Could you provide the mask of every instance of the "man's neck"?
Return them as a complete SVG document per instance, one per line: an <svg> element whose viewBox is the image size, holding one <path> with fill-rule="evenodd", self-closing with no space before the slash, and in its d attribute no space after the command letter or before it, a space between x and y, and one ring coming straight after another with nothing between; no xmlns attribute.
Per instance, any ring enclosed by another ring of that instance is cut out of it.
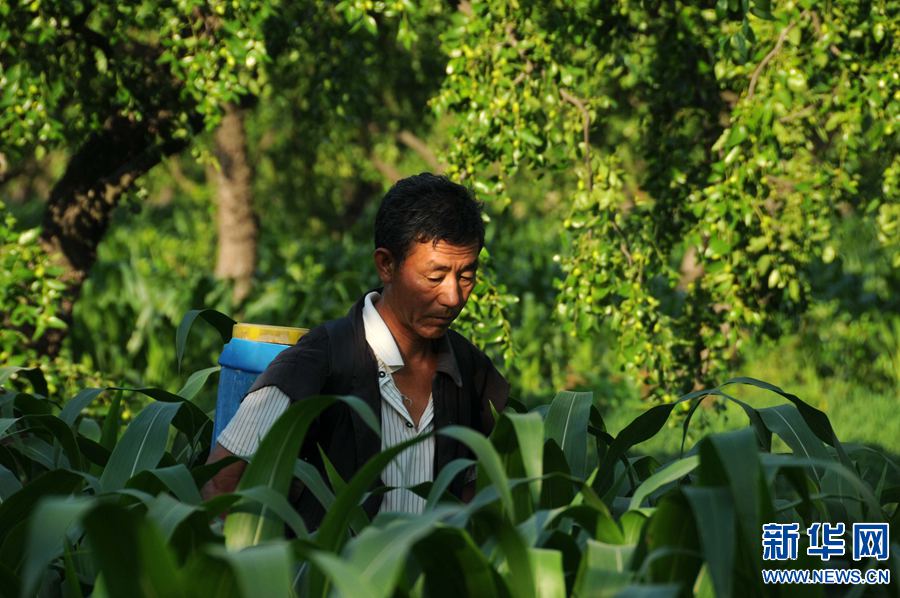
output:
<svg viewBox="0 0 900 598"><path fill-rule="evenodd" d="M398 348L405 363L412 361L419 361L428 357L433 353L432 341L417 336L398 320L390 304L390 297L388 293L384 293L380 298L372 303L375 308L388 328L395 340Z"/></svg>

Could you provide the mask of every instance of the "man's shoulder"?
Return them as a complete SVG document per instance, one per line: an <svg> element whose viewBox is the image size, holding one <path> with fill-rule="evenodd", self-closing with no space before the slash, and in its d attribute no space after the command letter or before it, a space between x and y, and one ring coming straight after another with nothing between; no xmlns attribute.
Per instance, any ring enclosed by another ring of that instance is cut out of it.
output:
<svg viewBox="0 0 900 598"><path fill-rule="evenodd" d="M345 342L352 342L353 338L353 324L352 319L348 314L316 325L308 330L298 341L294 346L307 345L323 345L327 348L330 345L340 345Z"/></svg>

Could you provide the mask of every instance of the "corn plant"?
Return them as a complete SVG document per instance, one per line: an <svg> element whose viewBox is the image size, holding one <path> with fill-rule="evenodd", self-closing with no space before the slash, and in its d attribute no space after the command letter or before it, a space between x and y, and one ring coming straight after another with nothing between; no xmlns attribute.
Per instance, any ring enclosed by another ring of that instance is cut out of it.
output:
<svg viewBox="0 0 900 598"><path fill-rule="evenodd" d="M561 391L549 404L530 411L515 403L500 415L489 439L468 428L446 427L435 432L465 443L473 458L453 461L430 482L413 489L428 501L423 514L381 513L370 522L360 507L385 465L409 443L379 453L349 480L321 474L296 456L305 435L321 411L343 401L377 431L379 422L365 404L352 397L315 397L290 406L261 443L235 492L203 501L198 489L230 460L205 466L213 422L192 400L217 368L211 367L192 374L177 394L154 388L88 388L65 401L50 395L39 369L0 368L0 594L12 596L389 596L727 596L827 595L821 587L764 585L762 568L823 568L801 548L796 562L768 564L762 560L761 525L771 522L796 523L803 529L816 522L885 522L897 529L900 469L887 455L863 446L844 445L837 439L826 415L781 389L751 378L735 378L714 389L691 393L670 404L653 406L614 436L607 429L590 393ZM682 424L685 440L696 407L708 396L735 403L747 416L746 428L705 437L665 464L635 449L661 431L680 402L691 406ZM889 569L891 586L838 587L838 594L897 595L898 546L895 541L889 561L833 559L826 566ZM285 497L293 477L298 477L325 507L326 517L312 533ZM785 403L759 410L728 392L732 385L752 385L780 395ZM465 504L448 494L450 480L477 463L476 495ZM123 430L118 407L126 393L142 394L149 402ZM102 392L113 395L105 417L89 417L88 408ZM227 319L192 311L190 321L201 315L227 329ZM178 356L183 356L189 322L178 333Z"/></svg>

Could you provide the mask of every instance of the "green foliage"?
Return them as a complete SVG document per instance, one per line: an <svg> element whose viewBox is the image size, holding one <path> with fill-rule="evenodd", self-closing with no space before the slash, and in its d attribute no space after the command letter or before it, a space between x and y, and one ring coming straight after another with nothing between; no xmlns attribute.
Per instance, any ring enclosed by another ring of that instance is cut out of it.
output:
<svg viewBox="0 0 900 598"><path fill-rule="evenodd" d="M215 210L201 162L174 158L152 171L114 219L74 313L70 355L88 371L103 371L119 382L171 387L171 332L183 311L203 305L235 314L239 319L306 326L341 314L357 294L378 284L368 265L371 211L392 175L435 168L433 160L398 139L414 133L487 203L490 256L459 328L503 364L519 397L533 405L558 388L594 388L608 405L635 392L668 399L718 379L764 339L799 334L820 376L845 377L878 392L890 392L895 379L898 240L897 79L897 3L719 2L712 4L494 2L469 4L343 1L335 5L177 2L162 6L42 2L3 7L5 34L0 39L5 117L0 149L17 173L52 147L75 147L111 113L146 119L165 102L173 119L161 136L193 135L195 154L208 155L208 138L192 134L215 125L220 106L240 100L245 112L261 235L255 291L245 305L231 305L228 285L212 278ZM205 363L218 349L211 340L187 357ZM36 190L27 189L18 213L34 212ZM26 350L8 344L6 360L21 362Z"/></svg>
<svg viewBox="0 0 900 598"><path fill-rule="evenodd" d="M896 197L898 3L717 3L714 11L691 3L496 3L474 4L442 38L450 58L437 109L456 118L454 136L467 141L452 147L449 159L457 176L471 178L479 191L509 205L514 199L509 183L517 178L539 179L549 173L571 172L559 187L572 209L564 225L571 242L562 256L558 323L573 335L586 336L609 325L619 341L618 361L645 390L669 398L718 378L748 338L779 335L809 308L813 265L832 260L847 248L834 245L831 235L846 212L856 212L877 225L881 251L896 264Z"/></svg>
<svg viewBox="0 0 900 598"><path fill-rule="evenodd" d="M63 270L51 265L38 240L39 229L30 229L19 232L16 226L16 218L8 212L4 204L0 204L0 216L4 221L0 231L0 302L0 314L4 314L0 323L0 361L16 365L22 365L12 361L14 347L26 346L37 339L49 328L65 328L66 324L56 316L56 308L64 285L58 279ZM27 337L24 330L34 331ZM21 360L26 356L20 354L15 357Z"/></svg>
<svg viewBox="0 0 900 598"><path fill-rule="evenodd" d="M470 504L462 504L446 494L447 476L414 489L429 500L424 514L381 513L372 521L357 521L357 506L382 468L404 445L377 455L333 497L321 529L310 534L284 498L297 450L315 414L337 400L345 400L377 429L372 413L358 400L323 397L302 402L286 412L263 440L237 492L201 502L198 489L217 469L202 465L212 424L188 399L151 388L139 391L155 399L107 446L96 443L100 422L84 411L101 391L86 391L60 409L45 395L41 375L34 375L30 393L4 379L0 405L0 537L5 591L22 595L66 592L114 595L289 595L450 595L461 592L483 595L549 596L668 590L668 594L781 596L779 587L763 585L759 569L784 566L761 561L760 526L770 521L799 522L804 529L812 522L896 521L900 469L887 455L862 446L840 444L825 414L776 387L745 377L679 399L689 406L712 394L732 403L736 384L759 388L789 402L759 409L743 404L750 427L704 437L666 464L631 451L660 433L676 404L655 406L613 436L606 429L589 393L559 393L546 412L502 413L490 439L464 428L438 430L468 445L478 462L478 493ZM853 568L889 568L896 585L897 562L845 562ZM304 472L310 486L325 484L315 471ZM281 537L285 523L297 534L293 541ZM773 439L784 442L785 452L773 450ZM223 528L218 515L230 511ZM804 555L801 566L816 567Z"/></svg>
<svg viewBox="0 0 900 598"><path fill-rule="evenodd" d="M176 139L192 136L197 130L217 124L223 105L260 90L260 66L267 58L263 29L273 13L268 2L180 2L92 3L46 0L26 3L4 3L0 8L4 30L0 42L0 89L0 149L11 158L34 155L38 159L55 146L80 144L114 115L136 120L160 121L159 139Z"/></svg>
<svg viewBox="0 0 900 598"><path fill-rule="evenodd" d="M16 218L0 202L0 217L3 221L0 231L0 363L5 367L40 367L52 392L68 393L81 384L102 384L107 382L84 363L73 362L70 355L62 355L49 362L41 357L34 343L49 328L66 328L66 324L57 316L63 283L59 279L62 270L53 264L39 243L39 230L35 228L18 230Z"/></svg>

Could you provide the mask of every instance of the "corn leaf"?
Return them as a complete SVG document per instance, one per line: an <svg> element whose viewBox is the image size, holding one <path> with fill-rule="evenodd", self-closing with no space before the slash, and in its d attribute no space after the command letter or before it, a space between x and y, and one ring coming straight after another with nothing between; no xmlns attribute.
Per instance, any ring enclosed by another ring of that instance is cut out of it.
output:
<svg viewBox="0 0 900 598"><path fill-rule="evenodd" d="M242 476L239 489L243 490L256 486L266 486L281 494L286 495L303 440L310 425L323 410L338 401L342 401L362 415L365 421L377 431L378 426L370 409L364 402L353 397L311 397L291 405L274 424L267 435L262 440L259 448ZM235 514L227 518L225 527L226 545L232 549L253 545L265 540L280 537L282 530L278 522L266 516L266 507L262 506L257 512Z"/></svg>
<svg viewBox="0 0 900 598"><path fill-rule="evenodd" d="M59 418L72 428L77 418L86 407L100 394L106 389L100 388L87 388L82 390L74 397L67 402L59 414Z"/></svg>
<svg viewBox="0 0 900 598"><path fill-rule="evenodd" d="M735 550L735 513L729 491L724 488L702 487L684 487L682 491L693 511L702 550L718 597L725 598L732 596L732 585Z"/></svg>
<svg viewBox="0 0 900 598"><path fill-rule="evenodd" d="M591 392L580 392L562 391L557 394L550 406L544 425L545 439L553 439L563 451L572 474L583 479L592 467L590 452L592 448L587 432L593 398Z"/></svg>
<svg viewBox="0 0 900 598"><path fill-rule="evenodd" d="M695 456L690 456L673 462L667 465L649 477L637 488L632 497L628 509L632 510L640 507L645 498L665 485L679 480L697 468L699 461L699 457Z"/></svg>
<svg viewBox="0 0 900 598"><path fill-rule="evenodd" d="M201 318L214 327L219 333L222 339L223 343L227 342L231 339L233 328L236 322L228 316L222 313L212 309L195 309L187 312L180 323L176 332L176 367L180 370L187 340L191 329L197 318Z"/></svg>
<svg viewBox="0 0 900 598"><path fill-rule="evenodd" d="M139 472L156 467L165 452L169 426L181 404L154 402L144 408L131 423L113 450L100 478L101 487L106 491L121 489L129 479Z"/></svg>
<svg viewBox="0 0 900 598"><path fill-rule="evenodd" d="M83 497L51 497L41 501L36 507L29 526L28 537L25 553L25 561L23 573L23 595L34 595L40 581L49 565L63 553L66 534L71 525L77 521L96 503L94 499Z"/></svg>

